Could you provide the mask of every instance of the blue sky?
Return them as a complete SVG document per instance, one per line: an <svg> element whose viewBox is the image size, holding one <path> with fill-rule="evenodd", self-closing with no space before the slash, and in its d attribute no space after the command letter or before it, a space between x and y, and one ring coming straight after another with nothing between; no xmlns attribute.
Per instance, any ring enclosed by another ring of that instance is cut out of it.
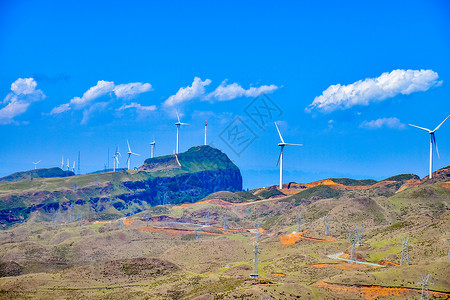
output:
<svg viewBox="0 0 450 300"><path fill-rule="evenodd" d="M102 169L107 161L107 151L119 146L124 154L128 138L133 151L143 155L132 159L132 167L139 166L149 154L152 135L156 140L156 155L172 154L175 147L175 110L179 110L183 122L192 124L181 128L180 152L203 143L203 124L208 119L208 141L226 153L241 168L245 187L267 186L278 183L277 159L279 138L272 121L278 121L286 142L303 143L304 147L286 147L284 181L307 182L332 177L373 178L378 180L400 173L415 173L424 177L428 171L429 134L404 124L410 123L433 129L450 114L450 4L446 1L391 1L272 1L131 1L20 1L0 1L0 176L33 168L32 161L42 160L40 167L60 166L61 155L73 161L81 151L81 169L83 173ZM450 120L435 133L441 157L434 162L434 169L450 165ZM227 132L236 122L245 127L251 138L248 147L233 145ZM279 109L258 124L248 115L262 99L275 105ZM268 98L256 98L263 91Z"/></svg>

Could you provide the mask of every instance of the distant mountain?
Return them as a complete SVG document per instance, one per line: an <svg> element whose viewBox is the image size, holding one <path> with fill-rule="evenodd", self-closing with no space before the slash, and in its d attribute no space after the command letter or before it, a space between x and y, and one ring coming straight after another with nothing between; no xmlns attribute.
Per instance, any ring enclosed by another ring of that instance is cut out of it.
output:
<svg viewBox="0 0 450 300"><path fill-rule="evenodd" d="M75 217L88 216L95 218L108 219L136 213L149 207L161 204L175 204L195 202L216 191L227 191L234 192L242 190L242 178L239 168L220 150L207 146L191 147L187 152L147 159L138 170L106 172L74 176L57 178L57 174L63 175L70 175L58 168L47 174L51 178L37 178L33 180L9 181L0 182L0 220L5 226L26 220L31 212L38 211L48 214L55 212L67 212L72 204L75 208ZM6 177L15 178L23 178L14 174Z"/></svg>
<svg viewBox="0 0 450 300"><path fill-rule="evenodd" d="M39 178L45 178L62 177L75 176L74 172L70 171L65 171L58 167L52 168L45 168L37 169L21 172L17 172L7 176L0 178L0 182L14 182L22 180L27 180Z"/></svg>

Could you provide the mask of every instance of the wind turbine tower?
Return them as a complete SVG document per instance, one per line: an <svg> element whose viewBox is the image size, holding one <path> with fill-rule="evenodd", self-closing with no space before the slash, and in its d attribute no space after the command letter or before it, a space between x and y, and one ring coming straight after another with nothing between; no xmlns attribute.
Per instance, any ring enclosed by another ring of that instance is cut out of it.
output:
<svg viewBox="0 0 450 300"><path fill-rule="evenodd" d="M277 164L278 165L279 163L280 167L280 180L279 189L282 189L283 179L283 151L285 146L289 145L298 146L302 146L302 144L299 144L285 143L277 125L276 121L275 124L275 125L279 135L281 142L282 143L278 143L278 146L280 146L280 152Z"/></svg>
<svg viewBox="0 0 450 300"><path fill-rule="evenodd" d="M205 120L205 127L204 142L205 147L207 144L207 120Z"/></svg>
<svg viewBox="0 0 450 300"><path fill-rule="evenodd" d="M435 133L450 116L449 114L449 116L433 130L432 130L414 125L410 124L407 125L409 125L423 130L428 132L430 135L430 148L429 167L429 179L432 179L432 172L433 152L433 143L434 143L438 157L439 159L439 153L435 137Z"/></svg>
<svg viewBox="0 0 450 300"><path fill-rule="evenodd" d="M37 162L31 162L34 164L34 168L36 171L37 165L38 164L42 161L40 160Z"/></svg>
<svg viewBox="0 0 450 300"><path fill-rule="evenodd" d="M174 124L177 126L177 137L176 150L176 154L180 153L179 152L179 134L180 126L183 125L190 125L186 123L181 123L178 112L176 112L177 116L178 122Z"/></svg>
<svg viewBox="0 0 450 300"><path fill-rule="evenodd" d="M70 169L70 166L69 159L67 159L67 163L66 168L67 166L67 171L71 170Z"/></svg>
<svg viewBox="0 0 450 300"><path fill-rule="evenodd" d="M128 165L128 170L130 170L130 167L131 155L135 155L140 156L140 154L135 153L134 154L131 150L128 140L127 139L128 151L127 153L128 155L127 161Z"/></svg>
<svg viewBox="0 0 450 300"><path fill-rule="evenodd" d="M155 143L156 143L154 138L153 136L153 141L150 143L149 143L151 146L151 158L155 157L154 156L154 151Z"/></svg>

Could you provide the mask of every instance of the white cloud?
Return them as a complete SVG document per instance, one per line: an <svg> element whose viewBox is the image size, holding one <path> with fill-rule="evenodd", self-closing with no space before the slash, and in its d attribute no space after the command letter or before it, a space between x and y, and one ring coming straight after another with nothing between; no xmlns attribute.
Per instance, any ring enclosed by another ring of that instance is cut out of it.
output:
<svg viewBox="0 0 450 300"><path fill-rule="evenodd" d="M387 128L396 129L403 129L407 126L401 122L398 118L393 117L391 118L381 118L376 120L368 121L363 121L360 125L361 128L374 129L378 129L383 127Z"/></svg>
<svg viewBox="0 0 450 300"><path fill-rule="evenodd" d="M139 94L153 90L152 89L152 85L148 83L143 83L137 82L135 83L121 84L117 85L114 89L114 92L118 98L131 98Z"/></svg>
<svg viewBox="0 0 450 300"><path fill-rule="evenodd" d="M116 111L122 111L127 109L136 108L137 110L146 111L152 111L156 110L156 106L155 105L147 106L142 106L142 105L138 103L133 102L129 104L125 104L120 107L121 108L116 109Z"/></svg>
<svg viewBox="0 0 450 300"><path fill-rule="evenodd" d="M52 109L53 110L49 113L50 115L57 114L67 111L71 109L69 104L67 103L65 104L63 104Z"/></svg>
<svg viewBox="0 0 450 300"><path fill-rule="evenodd" d="M31 103L37 101L43 100L45 97L44 93L40 90L36 89L37 85L36 81L32 78L18 78L15 82L11 84L11 92L4 99L2 103L4 103L7 105L0 109L0 124L18 123L13 119L17 116L26 112Z"/></svg>
<svg viewBox="0 0 450 300"><path fill-rule="evenodd" d="M171 107L201 96L205 94L205 87L211 83L211 79L207 79L204 81L197 77L195 77L193 82L191 86L188 86L184 88L180 88L176 94L169 97L163 104L163 105L167 107Z"/></svg>
<svg viewBox="0 0 450 300"><path fill-rule="evenodd" d="M99 80L96 85L90 88L84 93L82 97L74 97L69 102L53 108L49 114L53 115L62 113L72 109L84 109L82 124L86 123L95 109L103 108L107 106L103 101L101 105L94 105L92 102L98 98L108 94L114 93L117 98L132 98L142 93L147 92L152 90L152 85L148 83L143 83L139 82L115 85L113 81L109 81ZM149 109L149 107L143 106L141 110Z"/></svg>
<svg viewBox="0 0 450 300"><path fill-rule="evenodd" d="M74 98L70 100L70 104L76 105L79 106L83 106L88 103L95 99L113 91L115 87L114 82L110 81L109 81L99 80L96 85L90 88L85 92L81 98L79 97L74 97Z"/></svg>
<svg viewBox="0 0 450 300"><path fill-rule="evenodd" d="M329 87L308 106L305 110L310 113L313 110L318 110L324 112L329 112L338 109L347 109L356 105L368 105L373 102L378 102L402 94L406 95L420 91L425 91L434 86L438 86L443 82L438 80L438 74L431 70L406 70L398 69L388 73L387 72L376 78L369 78L347 85L336 84Z"/></svg>
<svg viewBox="0 0 450 300"><path fill-rule="evenodd" d="M233 84L226 85L226 80L224 80L214 91L205 96L205 100L213 100L224 101L231 100L236 98L245 96L246 97L254 97L258 96L263 93L270 93L279 88L273 84L269 86L265 85L258 87L251 87L246 90L236 83L231 83Z"/></svg>

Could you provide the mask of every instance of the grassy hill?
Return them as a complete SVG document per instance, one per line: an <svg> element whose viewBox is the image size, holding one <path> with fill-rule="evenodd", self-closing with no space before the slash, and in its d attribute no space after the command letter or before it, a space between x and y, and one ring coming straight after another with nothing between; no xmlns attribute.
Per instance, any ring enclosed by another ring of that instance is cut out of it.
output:
<svg viewBox="0 0 450 300"><path fill-rule="evenodd" d="M69 221L69 210L61 210L54 220L40 210L33 211L25 222L0 231L0 298L24 299L28 298L139 299L261 299L300 299L419 299L421 274L431 274L430 299L450 299L448 246L450 219L450 190L447 186L450 170L439 170L439 176L432 180L419 180L413 176L397 176L385 183L379 182L369 185L319 185L304 189L290 196L272 188L256 189L249 192L217 191L195 203L156 205L119 220L114 215L100 222L87 219ZM361 245L357 244L356 251L359 263L353 264L336 258L350 258L350 245L348 234L356 228L364 228ZM260 224L258 267L259 280L252 279L256 223ZM409 235L409 264L400 265L402 250L402 239ZM128 182L135 175L125 172L113 180ZM324 218L330 219L330 236L324 234ZM415 179L415 184L400 192L397 187ZM297 232L297 216L301 213L301 232ZM77 215L83 205L75 205L73 214ZM133 183L146 181L142 178Z"/></svg>

